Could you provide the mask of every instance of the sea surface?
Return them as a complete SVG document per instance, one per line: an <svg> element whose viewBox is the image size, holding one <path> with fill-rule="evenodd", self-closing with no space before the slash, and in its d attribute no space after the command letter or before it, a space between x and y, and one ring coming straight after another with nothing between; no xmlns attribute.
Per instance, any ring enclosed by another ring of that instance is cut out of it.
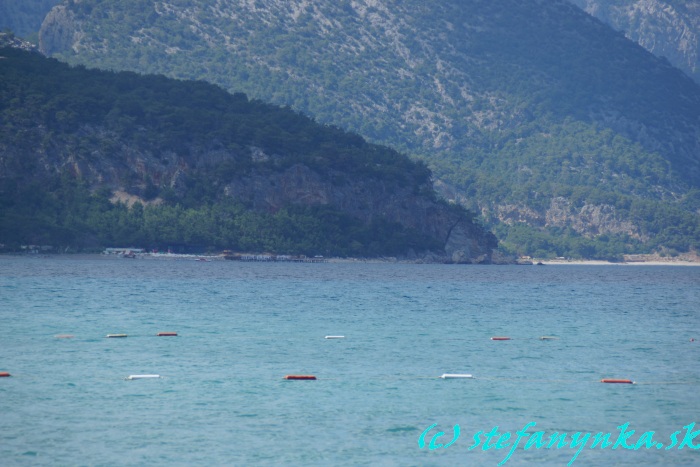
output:
<svg viewBox="0 0 700 467"><path fill-rule="evenodd" d="M349 263L306 264L70 257L29 258L0 256L0 368L13 376L0 379L0 464L4 466L219 466L472 465L483 466L562 465L590 466L700 465L700 282L700 268L663 266L486 266ZM545 443L566 432L564 447L535 445L538 430ZM611 433L609 446L591 448L593 435ZM504 464L517 432L532 421L526 433ZM284 375L316 375L317 381L286 381ZM472 374L472 379L440 379L443 373ZM631 379L637 384L604 384L602 378ZM591 437L581 449L571 447L575 433L580 442L587 432ZM126 380L127 375L156 374L161 378ZM179 333L177 337L155 337L166 330ZM110 333L125 333L127 339L104 338ZM508 336L510 341L492 341L493 336ZM324 339L331 334L345 339Z"/></svg>

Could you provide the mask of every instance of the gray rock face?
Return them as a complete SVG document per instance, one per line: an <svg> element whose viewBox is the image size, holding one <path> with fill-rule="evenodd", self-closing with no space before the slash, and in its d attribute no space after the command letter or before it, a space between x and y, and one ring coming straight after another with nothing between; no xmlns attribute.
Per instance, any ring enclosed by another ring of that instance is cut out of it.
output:
<svg viewBox="0 0 700 467"><path fill-rule="evenodd" d="M236 199L256 210L274 212L288 205L330 205L367 223L380 218L400 224L437 240L442 248L415 259L420 261L466 263L490 263L493 251L497 246L497 240L492 234L469 220L463 212L445 203L436 202L431 197L412 192L410 188L376 178L356 178L335 170L324 177L305 165L296 164L282 171L258 170L235 176L223 188L223 194ZM0 167L4 176L12 178L20 177L25 169L21 161L30 158L35 161L34 181L67 171L87 182L93 189L108 188L122 199L136 200L147 192L147 181L161 187L169 187L177 193L183 193L187 189L186 178L195 171L216 167L224 159L235 158L237 154L220 149L193 146L180 154L165 151L157 154L121 139L116 135L99 127L85 126L78 131L85 143L79 149L62 143L59 138L48 139L45 128L33 128L30 141L51 141L50 145L34 144L31 154L0 141ZM249 148L251 155L261 163L272 158L259 148Z"/></svg>
<svg viewBox="0 0 700 467"><path fill-rule="evenodd" d="M49 56L55 53L70 50L76 43L78 34L75 25L75 17L73 13L64 6L60 5L53 8L46 17L42 25L42 31L39 38L39 48L42 53Z"/></svg>
<svg viewBox="0 0 700 467"><path fill-rule="evenodd" d="M634 238L642 239L638 228L630 222L621 219L616 214L615 207L610 205L596 205L586 204L578 208L572 205L568 199L561 197L553 198L550 208L546 211L546 226L569 227L587 237L608 234L624 234Z"/></svg>
<svg viewBox="0 0 700 467"><path fill-rule="evenodd" d="M459 263L488 263L497 244L495 236L466 221L463 215L448 206L414 194L407 190L376 179L347 180L342 183L334 183L323 179L311 169L298 163L284 172L262 175L258 174L234 180L225 187L225 194L253 205L256 209L274 211L288 204L317 205L332 205L366 222L380 217L398 223L441 241L444 245L444 261Z"/></svg>
<svg viewBox="0 0 700 467"><path fill-rule="evenodd" d="M27 51L37 52L39 50L32 43L28 42L16 37L12 34L8 33L0 32L0 47L10 47L19 49Z"/></svg>

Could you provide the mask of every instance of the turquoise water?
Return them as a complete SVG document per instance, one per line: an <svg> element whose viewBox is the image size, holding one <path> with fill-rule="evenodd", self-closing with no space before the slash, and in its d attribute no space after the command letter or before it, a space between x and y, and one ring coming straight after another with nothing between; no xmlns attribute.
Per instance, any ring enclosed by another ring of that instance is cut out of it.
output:
<svg viewBox="0 0 700 467"><path fill-rule="evenodd" d="M0 464L4 466L65 465L399 465L499 465L511 448L483 449L485 442L470 450L478 431L516 432L529 422L537 423L528 432L611 433L614 443L624 422L637 431L628 443L633 445L643 432L652 431L664 449L583 448L572 465L700 465L700 450L679 447L689 424L700 420L700 267L558 266L533 267L375 264L356 263L286 264L95 258L0 258L0 371L9 371L13 377L0 379ZM569 446L525 450L523 440L504 465L567 465L577 451ZM448 433L433 444L448 444L458 423L461 435L449 448L429 449L430 439L440 431ZM284 381L286 374L314 374L318 381ZM475 379L442 380L442 373L471 373ZM126 381L126 375L159 373L160 379ZM601 384L600 378L629 378L639 384ZM438 426L426 434L423 450L418 447L421 433L436 422ZM177 331L179 337L154 337L160 331ZM108 333L127 333L127 339L105 339ZM667 450L674 431L681 431L675 446ZM511 336L511 341L490 341L491 336ZM326 340L326 335L345 335L345 340ZM559 337L549 342L538 339L543 335ZM76 336L71 339L55 338L62 333ZM700 434L691 443L700 446Z"/></svg>

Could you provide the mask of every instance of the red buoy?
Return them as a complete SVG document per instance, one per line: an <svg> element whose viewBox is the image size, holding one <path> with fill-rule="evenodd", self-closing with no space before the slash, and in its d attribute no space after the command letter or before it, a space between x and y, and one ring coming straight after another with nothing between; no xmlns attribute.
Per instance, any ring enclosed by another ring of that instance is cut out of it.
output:
<svg viewBox="0 0 700 467"><path fill-rule="evenodd" d="M607 378L600 381L603 383L607 383L626 384L631 384L635 383L631 380L627 379L611 379Z"/></svg>
<svg viewBox="0 0 700 467"><path fill-rule="evenodd" d="M58 334L60 335L56 335L55 338L62 339L70 339L75 337L74 335L68 334Z"/></svg>
<svg viewBox="0 0 700 467"><path fill-rule="evenodd" d="M161 332L157 333L157 336L176 336L178 335L177 332Z"/></svg>
<svg viewBox="0 0 700 467"><path fill-rule="evenodd" d="M12 375L8 372L0 372L0 377L9 377Z"/></svg>
<svg viewBox="0 0 700 467"><path fill-rule="evenodd" d="M491 340L496 341L504 341L511 340L511 338L509 337L502 336L500 337L491 337Z"/></svg>
<svg viewBox="0 0 700 467"><path fill-rule="evenodd" d="M316 376L312 375L287 375L283 378L286 380L317 380Z"/></svg>

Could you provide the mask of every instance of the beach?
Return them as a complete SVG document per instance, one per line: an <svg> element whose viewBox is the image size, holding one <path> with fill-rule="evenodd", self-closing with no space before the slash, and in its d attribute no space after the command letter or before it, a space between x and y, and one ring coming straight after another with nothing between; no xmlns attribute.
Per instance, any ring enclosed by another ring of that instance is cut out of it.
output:
<svg viewBox="0 0 700 467"><path fill-rule="evenodd" d="M657 254L643 255L624 255L622 262L614 262L599 260L546 259L534 259L530 260L535 264L540 263L544 265L602 265L627 266L700 266L700 256L694 253L686 253L671 257L664 257Z"/></svg>

